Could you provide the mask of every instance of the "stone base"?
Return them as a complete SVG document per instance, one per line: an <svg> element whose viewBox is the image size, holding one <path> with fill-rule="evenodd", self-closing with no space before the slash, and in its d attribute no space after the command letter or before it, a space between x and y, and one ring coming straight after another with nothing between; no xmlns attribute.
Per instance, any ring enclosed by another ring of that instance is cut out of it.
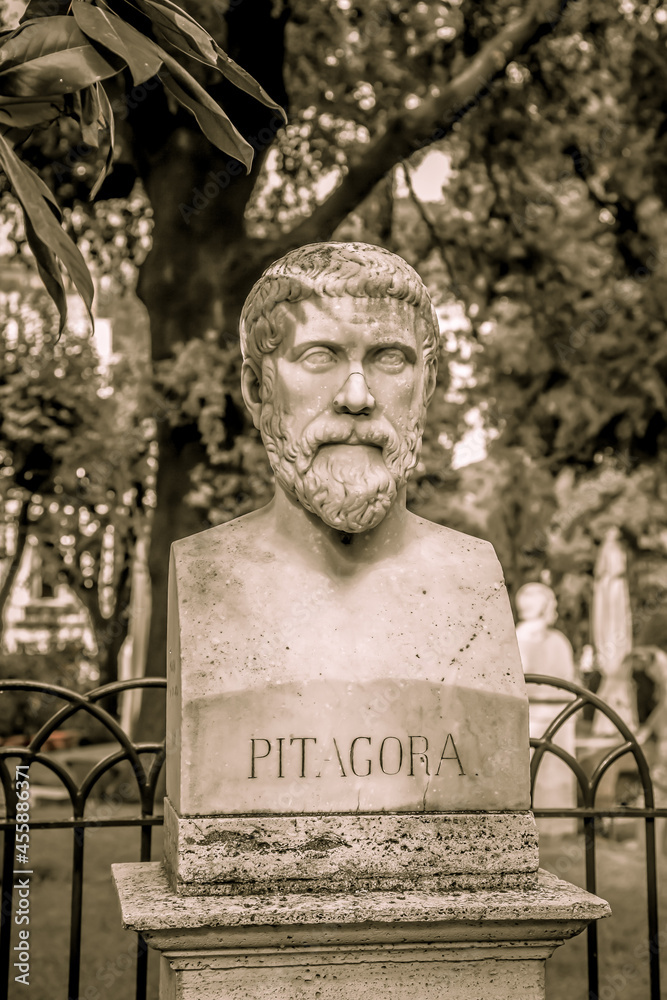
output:
<svg viewBox="0 0 667 1000"><path fill-rule="evenodd" d="M544 1000L544 963L559 943L583 930L587 923L611 912L604 901L541 871L536 889L521 891L366 893L240 897L180 896L173 892L162 864L150 863L113 865L125 927L138 931L161 953L160 1000L275 1000L415 1000L443 1000L503 1000L519 996L524 1000Z"/></svg>
<svg viewBox="0 0 667 1000"><path fill-rule="evenodd" d="M180 895L229 895L290 892L345 892L351 890L378 891L469 889L525 889L535 886L539 861L537 831L530 812L504 813L414 813L265 816L180 817L165 798L165 861L173 887Z"/></svg>

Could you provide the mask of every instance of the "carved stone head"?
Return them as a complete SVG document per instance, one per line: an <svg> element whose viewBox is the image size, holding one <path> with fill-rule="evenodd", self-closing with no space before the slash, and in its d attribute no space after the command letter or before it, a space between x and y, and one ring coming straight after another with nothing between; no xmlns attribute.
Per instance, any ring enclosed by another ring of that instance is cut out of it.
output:
<svg viewBox="0 0 667 1000"><path fill-rule="evenodd" d="M263 439L278 485L331 527L346 532L361 532L380 524L417 462L427 405L435 386L438 323L429 295L419 276L402 258L382 248L360 243L321 243L294 250L266 270L248 296L241 317L244 398Z"/></svg>
<svg viewBox="0 0 667 1000"><path fill-rule="evenodd" d="M558 617L557 600L554 592L548 585L538 582L531 582L520 587L516 594L515 599L518 614L521 621L540 621L549 626L554 625Z"/></svg>

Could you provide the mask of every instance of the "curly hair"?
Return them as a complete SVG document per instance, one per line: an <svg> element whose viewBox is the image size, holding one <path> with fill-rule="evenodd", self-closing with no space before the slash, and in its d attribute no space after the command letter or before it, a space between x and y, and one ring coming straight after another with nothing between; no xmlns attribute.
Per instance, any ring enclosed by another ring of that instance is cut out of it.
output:
<svg viewBox="0 0 667 1000"><path fill-rule="evenodd" d="M252 288L243 307L240 323L241 347L244 359L249 358L261 368L263 356L271 353L279 346L286 330L275 311L278 304L297 302L316 296L326 297L389 298L406 301L415 307L422 321L424 361L428 362L436 354L439 334L437 317L428 292L417 272L401 257L379 246L357 242L328 242L310 244L291 251L268 267Z"/></svg>

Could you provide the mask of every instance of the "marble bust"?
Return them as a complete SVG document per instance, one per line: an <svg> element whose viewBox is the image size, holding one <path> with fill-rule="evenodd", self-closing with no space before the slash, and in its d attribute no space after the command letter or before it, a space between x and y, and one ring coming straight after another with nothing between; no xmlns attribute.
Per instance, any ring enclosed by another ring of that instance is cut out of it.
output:
<svg viewBox="0 0 667 1000"><path fill-rule="evenodd" d="M537 832L529 804L528 707L511 609L492 546L415 516L406 509L406 480L417 464L426 406L435 388L437 325L425 286L406 262L383 249L358 243L324 243L296 249L268 268L251 292L242 312L243 393L275 472L275 496L265 508L173 544L170 570L167 774L164 825L164 864L119 865L114 871L126 923L160 952L160 997L196 1000L235 998L471 998L544 997L544 962L557 945L609 910L605 903L539 871Z"/></svg>
<svg viewBox="0 0 667 1000"><path fill-rule="evenodd" d="M406 509L406 483L418 460L426 408L436 386L437 318L424 284L408 263L383 248L357 243L321 243L294 250L268 268L249 294L241 316L242 394L267 451L275 476L275 497L264 508L175 543L172 552L169 623L168 796L177 816L421 813L461 810L529 810L527 705L512 616L499 564L490 544L422 519Z"/></svg>

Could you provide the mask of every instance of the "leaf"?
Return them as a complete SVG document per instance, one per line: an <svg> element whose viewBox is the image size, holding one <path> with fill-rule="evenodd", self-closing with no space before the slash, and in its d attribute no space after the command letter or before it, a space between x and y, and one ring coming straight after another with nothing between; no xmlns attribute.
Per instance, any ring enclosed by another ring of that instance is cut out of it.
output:
<svg viewBox="0 0 667 1000"><path fill-rule="evenodd" d="M25 230L28 243L33 253L39 274L47 292L56 306L60 315L59 334L63 331L67 318L67 300L61 273L56 256L38 236L30 220L30 216L26 213L24 218Z"/></svg>
<svg viewBox="0 0 667 1000"><path fill-rule="evenodd" d="M27 101L23 98L8 98L4 99L0 97L0 125L5 125L14 128L29 128L52 121L64 113L64 104L55 97L51 101L39 100Z"/></svg>
<svg viewBox="0 0 667 1000"><path fill-rule="evenodd" d="M104 88L101 84L96 84L99 102L101 118L109 132L109 148L104 166L93 186L90 192L89 198L92 201L99 191L104 181L112 169L115 144L115 122L113 110L107 94Z"/></svg>
<svg viewBox="0 0 667 1000"><path fill-rule="evenodd" d="M70 0L29 0L25 10L18 23L21 24L27 21L44 17L50 17L67 14L69 7Z"/></svg>
<svg viewBox="0 0 667 1000"><path fill-rule="evenodd" d="M241 161L249 172L252 164L253 150L220 107L186 70L169 54L161 50L166 72L161 72L158 76L167 90L171 92L178 102L193 114L207 138L222 151L230 154Z"/></svg>
<svg viewBox="0 0 667 1000"><path fill-rule="evenodd" d="M179 51L217 69L236 86L268 107L278 112L286 123L287 119L284 109L272 99L256 80L225 53L213 38L192 18L174 3L168 0L137 0L138 5L150 19L157 35Z"/></svg>
<svg viewBox="0 0 667 1000"><path fill-rule="evenodd" d="M83 33L121 58L127 65L135 85L139 85L157 74L162 64L162 60L159 47L135 28L128 24L113 12L105 11L82 0L72 0L72 9L75 21Z"/></svg>
<svg viewBox="0 0 667 1000"><path fill-rule="evenodd" d="M100 85L96 83L80 91L76 91L73 97L74 110L80 122L81 134L83 142L95 149L99 148L100 107L97 89Z"/></svg>
<svg viewBox="0 0 667 1000"><path fill-rule="evenodd" d="M28 58L54 53L67 48L73 36L77 45L85 41L71 17L53 16L46 22L40 20L21 24L8 35L0 44L0 69L19 66Z"/></svg>
<svg viewBox="0 0 667 1000"><path fill-rule="evenodd" d="M164 3L157 3L152 0L136 0L138 8L143 11L150 20L158 35L189 54L198 53L200 60L206 62L210 65L215 65L215 55L213 39L203 27L183 9L168 0ZM182 49L184 41L189 44L187 49Z"/></svg>
<svg viewBox="0 0 667 1000"><path fill-rule="evenodd" d="M94 290L90 274L81 253L62 228L50 206L55 204L54 197L46 185L16 154L4 137L0 134L0 166L6 175L10 185L24 212L28 241L47 289L58 309L60 316L60 333L64 328L67 317L67 308L62 277L55 258L59 258L67 269L71 278L85 303L92 321L91 308Z"/></svg>
<svg viewBox="0 0 667 1000"><path fill-rule="evenodd" d="M223 51L218 44L214 42L218 59L216 65L220 72L236 86L268 107L278 111L283 121L287 124L287 115L283 107L271 99L266 92L249 73L240 66Z"/></svg>
<svg viewBox="0 0 667 1000"><path fill-rule="evenodd" d="M106 58L98 52L69 16L40 19L23 24L0 47L0 92L5 96L34 98L74 92L102 79L115 75L123 69L125 64L114 54L112 58Z"/></svg>

